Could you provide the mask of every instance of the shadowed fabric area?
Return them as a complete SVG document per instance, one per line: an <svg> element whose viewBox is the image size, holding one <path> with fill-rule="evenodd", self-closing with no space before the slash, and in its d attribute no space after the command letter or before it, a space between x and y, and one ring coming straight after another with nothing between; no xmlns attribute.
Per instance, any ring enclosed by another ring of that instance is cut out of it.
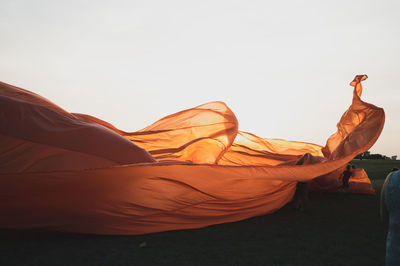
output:
<svg viewBox="0 0 400 266"><path fill-rule="evenodd" d="M104 121L89 115L69 113L39 95L4 83L0 83L0 222L0 228L47 228L52 230L101 234L142 234L162 231L203 227L208 225L236 221L273 212L288 203L293 198L297 181L309 181L311 189L323 191L337 191L341 185L339 177L345 167L356 155L369 149L379 137L384 125L384 110L360 100L362 90L361 81L366 79L367 75L359 75L351 84L354 88L352 103L337 125L338 131L329 138L325 146L301 142L261 138L250 133L238 131L238 122L233 112L222 102L211 102L170 115L137 132L124 132ZM350 179L350 191L371 194L375 193L364 170L359 169L356 175Z"/></svg>

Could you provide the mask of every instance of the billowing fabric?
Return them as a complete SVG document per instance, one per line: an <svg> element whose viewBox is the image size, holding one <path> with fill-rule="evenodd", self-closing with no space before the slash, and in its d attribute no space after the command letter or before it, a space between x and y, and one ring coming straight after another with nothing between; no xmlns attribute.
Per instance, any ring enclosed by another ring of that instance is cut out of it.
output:
<svg viewBox="0 0 400 266"><path fill-rule="evenodd" d="M353 193L368 194L374 195L376 194L374 189L367 174L364 169L355 169L351 178L350 176L349 183L349 192Z"/></svg>
<svg viewBox="0 0 400 266"><path fill-rule="evenodd" d="M342 174L346 169L346 165L326 175L321 176L309 181L309 186L311 191L332 192L336 192L342 189ZM365 194L375 195L376 193L367 174L364 169L360 168L354 170L349 180L349 185L348 192L352 193Z"/></svg>
<svg viewBox="0 0 400 266"><path fill-rule="evenodd" d="M388 180L384 197L385 204L389 215L389 228L387 236L386 251L386 265L391 266L400 265L400 209L399 205L400 197L400 171L396 171L388 174L387 180Z"/></svg>
<svg viewBox="0 0 400 266"><path fill-rule="evenodd" d="M367 150L373 145L381 133L384 123L384 110L361 100L361 81L365 79L365 75L356 77L351 84L354 88L353 103L338 123L338 131L328 139L326 146L300 142L261 138L250 133L238 131L238 122L233 112L223 102L212 102L170 115L137 132L124 132L104 121L89 115L69 113L39 95L4 83L0 83L0 198L0 228L48 228L53 230L102 234L142 234L162 231L203 227L208 225L236 221L273 212L282 207L292 199L298 181L312 181L315 187L325 190L339 189L339 177L346 164L358 154Z"/></svg>

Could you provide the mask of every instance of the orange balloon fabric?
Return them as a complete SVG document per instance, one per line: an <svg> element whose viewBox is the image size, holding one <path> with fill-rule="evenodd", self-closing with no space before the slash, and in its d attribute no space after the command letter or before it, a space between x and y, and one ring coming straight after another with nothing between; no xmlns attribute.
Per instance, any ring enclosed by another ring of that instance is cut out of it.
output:
<svg viewBox="0 0 400 266"><path fill-rule="evenodd" d="M361 81L367 78L358 75L351 84L354 88L353 102L338 124L338 132L329 138L325 147L310 143L260 138L250 133L238 131L238 122L233 112L223 102L212 102L170 115L137 132L125 132L100 119L87 115L69 113L39 95L4 83L0 83L0 201L0 228L46 228L54 230L98 234L143 234L162 231L204 227L214 224L236 221L273 212L285 205L292 199L298 181L310 181L326 189L338 188L339 176L344 166L358 154L369 149L379 137L384 125L384 110L361 100ZM365 183L368 178L363 171L358 179ZM366 191L369 187L358 186L357 192Z"/></svg>
<svg viewBox="0 0 400 266"><path fill-rule="evenodd" d="M349 179L349 192L354 193L368 194L375 195L375 191L372 186L367 174L364 169L355 169L354 172L353 176Z"/></svg>

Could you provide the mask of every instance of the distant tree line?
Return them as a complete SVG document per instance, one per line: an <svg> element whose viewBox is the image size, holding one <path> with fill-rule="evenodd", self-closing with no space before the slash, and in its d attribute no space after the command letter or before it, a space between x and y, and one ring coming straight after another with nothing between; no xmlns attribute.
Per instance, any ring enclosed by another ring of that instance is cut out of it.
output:
<svg viewBox="0 0 400 266"><path fill-rule="evenodd" d="M355 159L361 159L359 160L366 159L374 159L379 160L377 159L386 160L397 160L397 155L392 156L390 157L380 154L371 154L370 151L366 151L356 156Z"/></svg>

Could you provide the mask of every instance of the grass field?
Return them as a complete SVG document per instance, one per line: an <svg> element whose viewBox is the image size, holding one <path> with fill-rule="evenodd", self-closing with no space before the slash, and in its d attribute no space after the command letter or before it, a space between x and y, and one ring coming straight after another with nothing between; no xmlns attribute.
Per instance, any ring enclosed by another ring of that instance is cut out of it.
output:
<svg viewBox="0 0 400 266"><path fill-rule="evenodd" d="M400 167L400 161L356 160L352 162L358 167L365 168L372 181L378 196L332 193L310 193L310 207L303 213L294 211L289 204L275 213L238 222L212 226L200 229L167 232L138 236L99 236L33 231L0 231L0 265L111 265L286 265L384 265L385 249L384 227L379 218L379 194L384 178L392 167Z"/></svg>

